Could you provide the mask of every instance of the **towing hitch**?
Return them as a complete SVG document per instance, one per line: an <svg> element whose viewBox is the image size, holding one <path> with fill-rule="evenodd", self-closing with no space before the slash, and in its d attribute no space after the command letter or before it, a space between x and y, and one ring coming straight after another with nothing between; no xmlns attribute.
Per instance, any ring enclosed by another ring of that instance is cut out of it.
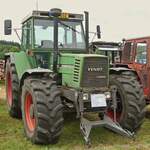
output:
<svg viewBox="0 0 150 150"><path fill-rule="evenodd" d="M104 114L104 119L102 120L95 121L91 121L86 118L82 117L84 116L81 117L80 128L81 132L84 137L84 139L86 143L86 144L90 146L91 144L90 138L89 138L91 130L93 127L97 127L99 126L104 127L113 131L114 132L115 132L123 136L125 136L129 138L133 138L134 136L134 132L131 132L122 128L117 122L115 122L109 117L105 115Z"/></svg>

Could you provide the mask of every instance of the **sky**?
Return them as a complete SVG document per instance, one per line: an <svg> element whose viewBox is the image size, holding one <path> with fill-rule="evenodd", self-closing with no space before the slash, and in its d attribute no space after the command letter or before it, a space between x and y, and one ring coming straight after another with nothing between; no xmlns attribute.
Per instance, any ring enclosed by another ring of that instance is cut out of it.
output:
<svg viewBox="0 0 150 150"><path fill-rule="evenodd" d="M100 40L107 41L120 41L124 38L132 38L137 37L150 36L150 0L85 0L38 0L38 10L49 10L52 8L60 8L66 12L81 13L85 11L89 11L90 15L90 31L95 33L96 29L96 25L101 25L102 39ZM20 28L22 19L32 11L36 9L36 0L1 0L0 9L0 40L7 40L18 41L17 37L14 32L11 36L4 36L4 23L3 23L5 19L12 19L14 28Z"/></svg>

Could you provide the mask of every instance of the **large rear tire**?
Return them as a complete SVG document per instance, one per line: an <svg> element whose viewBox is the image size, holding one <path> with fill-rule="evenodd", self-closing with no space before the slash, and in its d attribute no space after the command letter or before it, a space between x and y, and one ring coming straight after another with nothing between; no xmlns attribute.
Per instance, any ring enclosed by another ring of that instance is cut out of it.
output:
<svg viewBox="0 0 150 150"><path fill-rule="evenodd" d="M19 81L15 66L14 64L11 64L9 58L6 63L6 68L5 73L6 83L5 81L6 87L6 97L8 108L9 113L11 117L17 118L21 118L21 107L19 101L20 97L19 96Z"/></svg>
<svg viewBox="0 0 150 150"><path fill-rule="evenodd" d="M138 81L136 81L136 78L125 74L120 74L122 75L111 75L110 80L110 85L115 85L117 88L117 120L121 126L125 129L127 129L132 132L137 130L141 125L143 122L145 115L145 107L146 105L142 88ZM113 120L113 110L110 108L107 113L109 117L110 116Z"/></svg>
<svg viewBox="0 0 150 150"><path fill-rule="evenodd" d="M55 82L50 79L26 78L28 79L25 79L24 84L22 88L22 114L25 132L26 136L34 143L39 144L44 144L55 143L57 142L62 130L63 124L63 106L61 102L60 96L60 92L57 87Z"/></svg>

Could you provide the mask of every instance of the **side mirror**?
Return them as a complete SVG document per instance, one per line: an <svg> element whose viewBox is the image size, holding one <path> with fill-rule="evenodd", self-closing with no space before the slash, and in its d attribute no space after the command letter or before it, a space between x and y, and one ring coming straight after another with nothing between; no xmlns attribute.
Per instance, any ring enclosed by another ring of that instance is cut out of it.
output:
<svg viewBox="0 0 150 150"><path fill-rule="evenodd" d="M12 31L12 21L10 20L5 20L4 23L4 34L7 35L11 35Z"/></svg>
<svg viewBox="0 0 150 150"><path fill-rule="evenodd" d="M97 32L97 38L100 39L101 38L101 34L100 25L97 25L96 30L97 30L96 34Z"/></svg>

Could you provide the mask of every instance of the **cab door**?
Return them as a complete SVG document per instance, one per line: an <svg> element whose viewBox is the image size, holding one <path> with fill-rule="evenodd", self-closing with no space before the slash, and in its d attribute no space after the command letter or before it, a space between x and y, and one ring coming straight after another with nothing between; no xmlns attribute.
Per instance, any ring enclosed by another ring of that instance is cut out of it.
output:
<svg viewBox="0 0 150 150"><path fill-rule="evenodd" d="M136 42L135 47L135 58L134 67L136 70L140 78L140 80L142 83L144 90L145 95L146 95L149 93L148 89L149 91L148 85L149 87L148 80L149 82L148 71L148 54L147 56L148 52L148 44L147 42L143 40L142 42L141 40L138 42Z"/></svg>

